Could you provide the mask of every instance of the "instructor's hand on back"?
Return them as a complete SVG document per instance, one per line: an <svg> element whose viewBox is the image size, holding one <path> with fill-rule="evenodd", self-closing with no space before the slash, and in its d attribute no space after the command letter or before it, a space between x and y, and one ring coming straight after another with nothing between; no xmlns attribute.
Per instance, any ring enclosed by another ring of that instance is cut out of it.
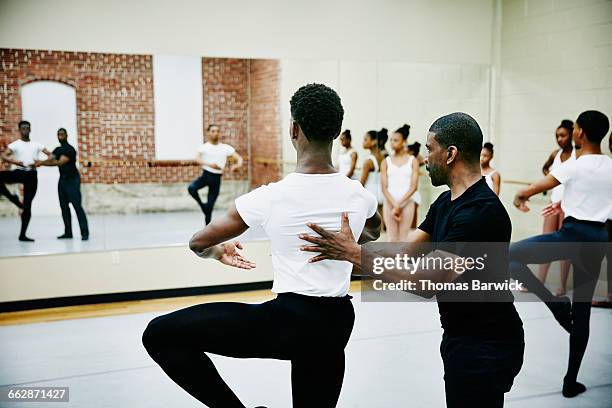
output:
<svg viewBox="0 0 612 408"><path fill-rule="evenodd" d="M320 254L308 260L310 262L317 262L323 260L335 260L348 261L356 264L360 264L361 252L360 245L356 242L349 224L348 214L346 212L342 214L340 231L336 233L327 231L318 225L310 222L306 225L319 235L319 237L300 233L299 238L314 244L300 247L301 251L316 252Z"/></svg>

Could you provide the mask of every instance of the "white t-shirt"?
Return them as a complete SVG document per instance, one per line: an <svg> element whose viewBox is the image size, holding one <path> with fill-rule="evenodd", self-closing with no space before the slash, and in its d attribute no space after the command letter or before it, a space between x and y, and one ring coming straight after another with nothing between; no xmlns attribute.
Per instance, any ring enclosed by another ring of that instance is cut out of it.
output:
<svg viewBox="0 0 612 408"><path fill-rule="evenodd" d="M15 160L20 161L27 167L33 165L35 161L40 159L40 155L45 148L42 144L32 141L26 142L21 139L18 139L9 144L8 147L12 152ZM11 169L34 170L33 168L23 168L12 164Z"/></svg>
<svg viewBox="0 0 612 408"><path fill-rule="evenodd" d="M222 143L213 144L209 142L205 142L198 150L199 155L205 163L213 163L218 165L221 169L214 169L208 166L203 166L203 169L211 173L222 174L227 161L227 158L235 153L235 149L230 145Z"/></svg>
<svg viewBox="0 0 612 408"><path fill-rule="evenodd" d="M567 161L576 159L576 150L572 149L570 157L565 161L561 161L561 154L563 150L559 149L551 165L549 170L552 171L563 163ZM551 202L559 202L563 200L564 185L560 184L551 190Z"/></svg>
<svg viewBox="0 0 612 408"><path fill-rule="evenodd" d="M602 154L590 154L581 156L574 160L567 160L552 170L550 174L565 186L563 198L561 205L566 217L570 216L580 220L604 222L612 215L612 158Z"/></svg>
<svg viewBox="0 0 612 408"><path fill-rule="evenodd" d="M272 261L274 280L272 291L276 293L291 292L312 296L340 297L348 293L352 264L344 261L325 260L313 263L307 261L317 253L300 251L301 246L310 244L297 236L302 233L317 235L305 225L311 221L328 230L336 231L340 229L342 212L348 212L350 226L356 240L362 233L366 220L374 215L377 209L377 199L362 186L359 181L349 179L343 173L317 174L290 173L281 181L262 186L236 199L235 202L238 213L249 227L262 226L271 242Z"/></svg>

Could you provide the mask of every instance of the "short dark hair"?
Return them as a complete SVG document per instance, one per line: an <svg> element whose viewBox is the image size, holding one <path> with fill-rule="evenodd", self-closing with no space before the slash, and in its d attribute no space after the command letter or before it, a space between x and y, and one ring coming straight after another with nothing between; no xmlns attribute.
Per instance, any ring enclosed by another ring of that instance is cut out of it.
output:
<svg viewBox="0 0 612 408"><path fill-rule="evenodd" d="M606 135L609 129L609 121L606 115L598 111L590 110L581 113L577 118L576 122L581 129L583 129L588 140L593 143L600 143Z"/></svg>
<svg viewBox="0 0 612 408"><path fill-rule="evenodd" d="M312 83L301 87L295 92L290 101L290 110L292 118L297 122L305 136L310 140L324 141L335 139L340 133L344 112L340 98L334 90L322 84Z"/></svg>
<svg viewBox="0 0 612 408"><path fill-rule="evenodd" d="M445 148L452 145L456 146L460 154L466 162L474 164L478 163L483 141L483 135L480 127L476 121L468 114L460 112L456 112L444 116L436 120L431 126L429 132L435 133L435 138L438 143Z"/></svg>
<svg viewBox="0 0 612 408"><path fill-rule="evenodd" d="M220 126L216 124L213 123L208 125L206 130L209 131L210 131L211 128L214 127L220 128Z"/></svg>
<svg viewBox="0 0 612 408"><path fill-rule="evenodd" d="M27 124L27 125L31 126L31 123L29 121L25 120L21 120L18 124L18 130L23 124Z"/></svg>
<svg viewBox="0 0 612 408"><path fill-rule="evenodd" d="M57 134L58 133L62 131L68 135L67 130L64 128L60 128L57 130Z"/></svg>

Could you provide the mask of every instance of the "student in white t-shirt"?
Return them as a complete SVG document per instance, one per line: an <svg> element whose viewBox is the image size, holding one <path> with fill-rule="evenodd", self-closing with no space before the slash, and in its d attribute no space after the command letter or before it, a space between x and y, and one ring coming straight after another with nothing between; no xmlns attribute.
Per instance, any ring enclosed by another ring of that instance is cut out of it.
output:
<svg viewBox="0 0 612 408"><path fill-rule="evenodd" d="M565 187L560 205L565 215L562 226L558 231L533 237L513 244L510 249L510 271L513 276L544 301L560 324L570 333L570 348L568 369L564 378L562 394L569 399L587 390L576 378L588 343L591 303L608 239L605 223L612 212L612 159L602 153L601 144L609 129L609 120L603 113L596 111L587 111L580 114L573 126L573 139L577 152L577 160L565 161L556 167L543 179L518 192L514 199L514 205L522 211L528 211L527 200L534 195L553 188L561 184ZM570 258L574 269L573 301L566 297L556 297L532 274L527 265L543 263ZM560 203L551 203L543 210L543 216L557 212Z"/></svg>
<svg viewBox="0 0 612 408"><path fill-rule="evenodd" d="M188 192L196 201L205 215L205 223L210 224L212 212L219 193L222 175L228 158L232 158L236 163L231 165L229 171L234 172L238 170L243 164L243 159L235 150L232 146L219 142L220 130L218 125L212 124L207 127L208 141L199 147L196 160L203 168L203 173L188 186ZM202 202L198 192L201 188L208 186L208 194L206 203Z"/></svg>
<svg viewBox="0 0 612 408"><path fill-rule="evenodd" d="M20 134L20 138L9 144L0 157L3 161L11 164L11 171L0 171L0 194L4 195L11 202L21 209L21 227L19 240L25 242L35 242L30 238L26 234L31 217L31 206L36 193L38 182L36 168L40 165L41 153L45 153L49 159L51 152L46 149L42 144L30 140L31 124L27 121L20 121L18 127ZM18 196L10 193L5 184L16 184L23 184L23 202L20 201Z"/></svg>
<svg viewBox="0 0 612 408"><path fill-rule="evenodd" d="M349 262L326 260L315 263L309 262L310 255L299 250L303 244L298 235L311 232L307 224L314 221L331 229L340 229L341 214L347 215L356 239L363 243L378 238L380 227L376 198L357 182L334 170L331 157L332 144L342 128L343 108L336 92L322 84L309 84L299 89L292 97L290 136L297 153L297 170L278 182L262 186L238 198L225 215L217 218L191 239L190 248L201 257L216 259L227 265L245 269L255 268L254 264L237 253L243 246L236 242L228 242L251 227L262 226L270 240L274 280L272 291L278 295L275 299L261 304L232 303L228 302L202 304L158 317L150 322L143 335L143 342L150 355L177 384L209 407L245 407L220 376L206 352L239 358L270 358L290 361L293 408L330 408L336 406L344 377L344 351L353 327L354 313L348 292L352 267Z"/></svg>

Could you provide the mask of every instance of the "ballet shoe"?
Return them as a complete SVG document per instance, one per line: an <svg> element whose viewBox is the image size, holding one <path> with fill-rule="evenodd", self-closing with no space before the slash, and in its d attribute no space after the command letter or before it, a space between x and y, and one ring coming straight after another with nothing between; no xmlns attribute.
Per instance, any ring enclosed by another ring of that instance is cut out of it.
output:
<svg viewBox="0 0 612 408"><path fill-rule="evenodd" d="M555 291L555 296L560 297L565 296L566 294L566 290L561 288L557 288L556 293Z"/></svg>
<svg viewBox="0 0 612 408"><path fill-rule="evenodd" d="M35 240L28 237L24 235L20 236L19 237L19 241L24 242L34 242Z"/></svg>
<svg viewBox="0 0 612 408"><path fill-rule="evenodd" d="M568 383L564 381L562 392L563 396L567 398L572 398L586 391L586 386L581 383L577 381Z"/></svg>
<svg viewBox="0 0 612 408"><path fill-rule="evenodd" d="M567 296L563 296L558 298L555 302L550 302L549 306L555 318L562 327L569 333L571 333L572 325L571 302Z"/></svg>

